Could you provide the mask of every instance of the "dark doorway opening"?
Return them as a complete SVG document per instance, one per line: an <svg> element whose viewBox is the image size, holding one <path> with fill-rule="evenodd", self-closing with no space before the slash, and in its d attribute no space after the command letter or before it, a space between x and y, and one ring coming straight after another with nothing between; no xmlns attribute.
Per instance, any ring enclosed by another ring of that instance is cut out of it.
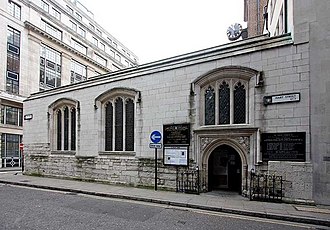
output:
<svg viewBox="0 0 330 230"><path fill-rule="evenodd" d="M227 145L221 145L214 150L211 154L208 161L208 191L217 190L222 190L233 191L241 193L242 173L242 164L241 159L239 155L235 149Z"/></svg>

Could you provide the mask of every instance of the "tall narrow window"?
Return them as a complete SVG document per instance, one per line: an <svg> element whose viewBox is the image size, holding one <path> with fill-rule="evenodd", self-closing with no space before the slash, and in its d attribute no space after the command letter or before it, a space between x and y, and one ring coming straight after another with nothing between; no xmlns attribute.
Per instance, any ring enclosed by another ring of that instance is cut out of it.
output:
<svg viewBox="0 0 330 230"><path fill-rule="evenodd" d="M68 150L69 148L69 111L68 107L65 107L64 112L64 128L63 126L64 130L64 150Z"/></svg>
<svg viewBox="0 0 330 230"><path fill-rule="evenodd" d="M129 151L133 151L134 149L134 103L132 99L128 99L126 102L125 113L125 119L126 123L125 124L125 150Z"/></svg>
<svg viewBox="0 0 330 230"><path fill-rule="evenodd" d="M104 103L104 129L105 133L104 146L105 151L134 151L135 135L134 136L135 122L135 105L134 98L136 93L137 92L133 91L129 93L123 93L123 95L114 97L110 96L101 103Z"/></svg>
<svg viewBox="0 0 330 230"><path fill-rule="evenodd" d="M19 94L19 86L20 64L20 32L10 27L8 27L7 34L7 68L6 87L6 91L13 94Z"/></svg>
<svg viewBox="0 0 330 230"><path fill-rule="evenodd" d="M62 139L62 114L61 110L58 110L56 116L57 114L57 150L61 150L62 148L62 141L61 143Z"/></svg>
<svg viewBox="0 0 330 230"><path fill-rule="evenodd" d="M105 112L105 151L112 151L113 149L113 112L113 107L111 102L107 104L105 108L106 109Z"/></svg>
<svg viewBox="0 0 330 230"><path fill-rule="evenodd" d="M224 81L223 81L219 88L219 124L229 124L230 122L230 91L229 84Z"/></svg>
<svg viewBox="0 0 330 230"><path fill-rule="evenodd" d="M234 90L234 123L237 124L241 124L246 122L246 90L244 85L240 82L239 82L235 85Z"/></svg>
<svg viewBox="0 0 330 230"><path fill-rule="evenodd" d="M69 101L67 102L59 102L58 106L55 105L52 109L54 116L53 120L54 122L54 145L53 150L64 151L72 151L76 150L76 136L77 129L76 131L77 117L75 102Z"/></svg>
<svg viewBox="0 0 330 230"><path fill-rule="evenodd" d="M117 99L115 103L115 151L123 151L123 101L121 98L117 98Z"/></svg>
<svg viewBox="0 0 330 230"><path fill-rule="evenodd" d="M205 125L214 125L215 123L215 94L214 90L210 85L205 92Z"/></svg>
<svg viewBox="0 0 330 230"><path fill-rule="evenodd" d="M76 150L76 110L77 109L73 108L71 110L71 150Z"/></svg>
<svg viewBox="0 0 330 230"><path fill-rule="evenodd" d="M41 7L44 11L49 12L49 4L42 0L41 3Z"/></svg>

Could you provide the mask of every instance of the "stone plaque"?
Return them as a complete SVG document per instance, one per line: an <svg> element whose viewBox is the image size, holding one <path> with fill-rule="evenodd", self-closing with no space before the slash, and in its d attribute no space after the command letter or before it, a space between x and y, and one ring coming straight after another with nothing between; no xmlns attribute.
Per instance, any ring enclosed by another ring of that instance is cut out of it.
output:
<svg viewBox="0 0 330 230"><path fill-rule="evenodd" d="M261 133L261 145L262 157L264 161L297 161L302 162L306 160L306 132L289 132L287 133Z"/></svg>
<svg viewBox="0 0 330 230"><path fill-rule="evenodd" d="M189 145L190 143L190 124L173 124L169 125L164 125L163 128L163 144L166 145Z"/></svg>

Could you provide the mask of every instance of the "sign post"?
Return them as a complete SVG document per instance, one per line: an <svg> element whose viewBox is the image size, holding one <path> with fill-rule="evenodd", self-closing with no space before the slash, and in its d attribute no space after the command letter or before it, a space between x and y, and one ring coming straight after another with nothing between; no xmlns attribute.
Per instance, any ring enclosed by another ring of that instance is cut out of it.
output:
<svg viewBox="0 0 330 230"><path fill-rule="evenodd" d="M152 143L149 144L150 149L151 148L155 148L155 186L155 191L157 191L157 160L158 162L157 155L157 149L162 147L160 146L162 146L160 142L162 137L161 133L158 131L153 131L150 135L150 139Z"/></svg>
<svg viewBox="0 0 330 230"><path fill-rule="evenodd" d="M21 160L22 172L24 172L24 152L23 151L24 145L25 144L21 143L19 144L19 148L21 152Z"/></svg>

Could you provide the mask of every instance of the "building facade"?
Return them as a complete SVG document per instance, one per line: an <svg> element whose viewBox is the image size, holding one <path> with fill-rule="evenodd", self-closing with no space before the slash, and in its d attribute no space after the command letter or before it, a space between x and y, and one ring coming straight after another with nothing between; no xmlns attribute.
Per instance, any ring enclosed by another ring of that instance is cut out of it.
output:
<svg viewBox="0 0 330 230"><path fill-rule="evenodd" d="M176 189L178 170L199 168L201 191L230 190L245 194L250 192L248 175L259 173L283 176L283 198L293 201L303 201L330 204L329 189L329 107L329 64L329 37L324 29L329 26L329 0L307 1L302 4L287 0L288 9L282 8L288 14L283 25L289 33L283 33L279 27L269 24L267 34L143 65L133 69L122 70L75 84L33 94L24 103L24 112L28 119L24 120L25 174L52 176L99 181L136 186L154 186L155 152L148 144L158 138L154 130L160 131L164 135L162 151L158 151L158 186L164 189ZM281 8L276 5L272 23L280 22ZM285 3L278 0L277 4Z"/></svg>
<svg viewBox="0 0 330 230"><path fill-rule="evenodd" d="M91 77L129 67L136 66L138 62L136 55L100 26L94 19L93 14L78 1L58 0L35 0L31 1L21 0L6 0L0 2L0 21L1 25L0 48L1 52L0 67L0 94L1 116L0 132L1 136L1 162L0 167L16 167L21 166L21 153L18 144L22 142L23 127L23 100L33 93L87 80Z"/></svg>

